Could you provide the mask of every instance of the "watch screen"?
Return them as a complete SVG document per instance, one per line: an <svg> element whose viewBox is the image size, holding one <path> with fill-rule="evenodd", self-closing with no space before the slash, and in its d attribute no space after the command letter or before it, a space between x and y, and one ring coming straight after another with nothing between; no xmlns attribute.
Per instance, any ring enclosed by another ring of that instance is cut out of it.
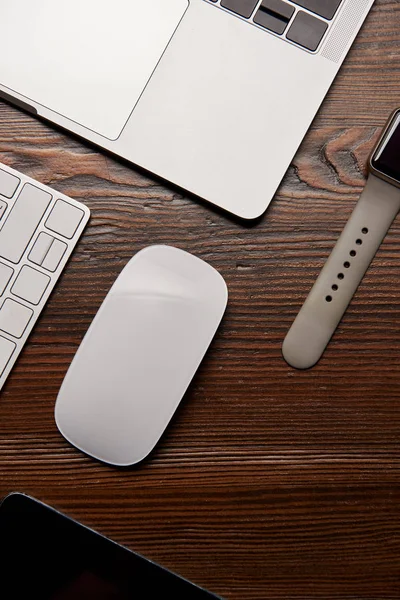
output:
<svg viewBox="0 0 400 600"><path fill-rule="evenodd" d="M372 159L372 166L384 175L393 179L400 183L400 110L395 115L390 126Z"/></svg>

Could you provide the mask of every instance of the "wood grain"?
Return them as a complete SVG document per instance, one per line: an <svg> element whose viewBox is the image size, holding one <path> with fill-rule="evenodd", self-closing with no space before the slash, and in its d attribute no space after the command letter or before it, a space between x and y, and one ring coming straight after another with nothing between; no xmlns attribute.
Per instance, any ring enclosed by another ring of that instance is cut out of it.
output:
<svg viewBox="0 0 400 600"><path fill-rule="evenodd" d="M226 598L234 600L301 599L400 599L400 369L400 220L395 221L321 362L311 371L298 372L288 367L281 357L281 342L352 210L364 184L366 159L390 111L400 105L400 6L398 0L377 1L266 215L254 225L242 224L123 163L5 103L0 103L0 160L87 204L93 213L89 225L0 397L0 496L15 490L29 493ZM230 301L225 319L177 414L152 456L135 469L120 470L101 465L70 447L57 432L52 413L60 384L84 334L116 276L134 253L150 243L172 244L196 254L218 268L229 285Z"/></svg>

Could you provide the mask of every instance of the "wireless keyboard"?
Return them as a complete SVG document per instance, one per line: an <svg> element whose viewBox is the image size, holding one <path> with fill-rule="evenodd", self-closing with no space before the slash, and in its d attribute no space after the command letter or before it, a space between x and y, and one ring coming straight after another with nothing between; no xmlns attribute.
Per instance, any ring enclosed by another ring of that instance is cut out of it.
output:
<svg viewBox="0 0 400 600"><path fill-rule="evenodd" d="M0 163L0 390L3 385L26 341L34 325L69 258L90 217L90 211L86 206Z"/></svg>

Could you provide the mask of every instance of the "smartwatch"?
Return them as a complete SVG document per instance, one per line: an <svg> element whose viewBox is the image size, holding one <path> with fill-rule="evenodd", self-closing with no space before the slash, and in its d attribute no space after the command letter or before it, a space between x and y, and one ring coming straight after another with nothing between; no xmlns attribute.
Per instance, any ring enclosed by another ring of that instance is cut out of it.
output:
<svg viewBox="0 0 400 600"><path fill-rule="evenodd" d="M400 107L390 117L378 142L372 152L368 160L369 174L366 186L332 252L285 338L282 349L283 355L288 364L296 368L305 369L314 366L322 355L376 252L400 209Z"/></svg>

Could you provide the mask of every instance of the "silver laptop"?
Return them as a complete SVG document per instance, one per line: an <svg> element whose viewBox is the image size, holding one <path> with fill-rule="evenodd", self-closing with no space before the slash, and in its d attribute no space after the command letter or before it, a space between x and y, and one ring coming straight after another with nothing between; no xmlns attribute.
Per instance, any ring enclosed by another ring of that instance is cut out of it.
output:
<svg viewBox="0 0 400 600"><path fill-rule="evenodd" d="M238 216L248 219L258 217L265 211L348 51L374 0L69 0L65 2L50 0L0 0L0 95L117 155Z"/></svg>

